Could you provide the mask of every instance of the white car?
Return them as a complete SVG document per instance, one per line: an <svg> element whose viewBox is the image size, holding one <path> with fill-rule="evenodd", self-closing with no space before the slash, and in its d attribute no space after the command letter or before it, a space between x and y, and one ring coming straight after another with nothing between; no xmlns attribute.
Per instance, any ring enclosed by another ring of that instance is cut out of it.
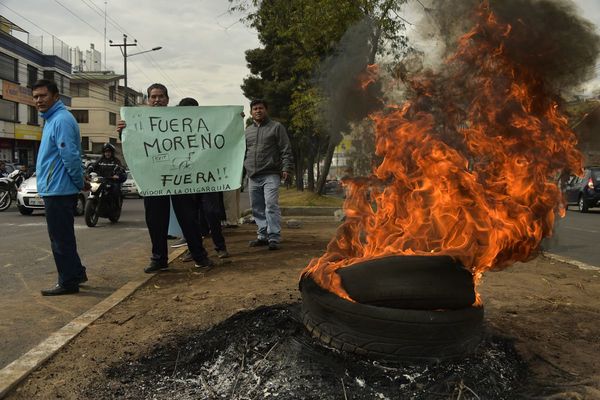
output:
<svg viewBox="0 0 600 400"><path fill-rule="evenodd" d="M130 196L135 196L140 197L139 192L139 190L132 175L130 171L126 171L127 173L127 177L126 181L122 183L121 188L121 192L123 197Z"/></svg>
<svg viewBox="0 0 600 400"><path fill-rule="evenodd" d="M32 214L36 210L44 210L44 202L42 197L37 193L37 179L34 173L31 177L27 179L21 184L17 190L17 206L21 214L28 215ZM75 214L78 215L83 215L85 208L85 204L87 197L87 192L80 192L78 195L78 199Z"/></svg>

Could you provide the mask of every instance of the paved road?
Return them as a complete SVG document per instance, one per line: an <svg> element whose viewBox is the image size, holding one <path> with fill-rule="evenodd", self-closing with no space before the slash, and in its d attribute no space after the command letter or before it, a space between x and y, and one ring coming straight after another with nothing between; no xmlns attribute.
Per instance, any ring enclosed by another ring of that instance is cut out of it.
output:
<svg viewBox="0 0 600 400"><path fill-rule="evenodd" d="M600 266L600 209L594 208L588 213L580 213L574 210L568 210L565 218L559 220L555 227L555 235L545 244L545 249L550 252L595 266Z"/></svg>
<svg viewBox="0 0 600 400"><path fill-rule="evenodd" d="M83 286L79 295L72 296L44 297L40 296L40 289L53 286L57 278L56 270L51 252L43 213L37 212L30 216L22 216L14 206L0 214L0 339L0 369L22 355L49 335L98 303L129 281L144 275L143 268L147 262L150 249L143 213L143 200L126 198L120 222L112 224L106 219L101 218L95 228L86 227L83 217L76 217L75 224L79 253L87 270L89 281Z"/></svg>

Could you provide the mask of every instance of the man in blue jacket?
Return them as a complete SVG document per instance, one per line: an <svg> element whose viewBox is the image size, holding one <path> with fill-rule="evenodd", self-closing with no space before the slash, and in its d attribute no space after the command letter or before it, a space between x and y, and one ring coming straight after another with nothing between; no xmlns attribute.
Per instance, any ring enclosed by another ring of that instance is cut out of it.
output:
<svg viewBox="0 0 600 400"><path fill-rule="evenodd" d="M74 228L74 212L79 191L83 189L85 184L81 159L80 136L79 128L74 118L59 98L58 88L55 82L47 80L39 80L33 85L32 94L37 109L45 121L36 166L38 192L44 199L46 220L53 254L58 273L58 282L54 287L40 291L44 296L65 295L79 292L79 284L87 281L86 268L82 265L77 249Z"/></svg>

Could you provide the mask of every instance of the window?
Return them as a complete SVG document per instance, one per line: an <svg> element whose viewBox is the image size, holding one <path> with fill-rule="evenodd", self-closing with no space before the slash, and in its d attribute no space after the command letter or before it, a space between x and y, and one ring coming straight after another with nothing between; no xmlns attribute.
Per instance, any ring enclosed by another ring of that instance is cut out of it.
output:
<svg viewBox="0 0 600 400"><path fill-rule="evenodd" d="M0 120L3 120L15 122L17 121L17 103L1 99L0 100Z"/></svg>
<svg viewBox="0 0 600 400"><path fill-rule="evenodd" d="M110 112L109 113L109 124L112 125L116 125L116 113Z"/></svg>
<svg viewBox="0 0 600 400"><path fill-rule="evenodd" d="M109 89L109 100L114 101L116 101L116 90L115 86L110 86Z"/></svg>
<svg viewBox="0 0 600 400"><path fill-rule="evenodd" d="M17 78L18 66L17 59L6 55L0 52L0 79L3 79L15 82L17 82Z"/></svg>
<svg viewBox="0 0 600 400"><path fill-rule="evenodd" d="M71 93L72 97L89 97L89 83L71 83Z"/></svg>
<svg viewBox="0 0 600 400"><path fill-rule="evenodd" d="M89 111L87 110L71 110L71 112L75 118L78 123L89 123Z"/></svg>
<svg viewBox="0 0 600 400"><path fill-rule="evenodd" d="M65 77L60 74L53 71L44 71L43 75L45 79L53 81L56 83L59 90L59 93L64 93L64 78Z"/></svg>
<svg viewBox="0 0 600 400"><path fill-rule="evenodd" d="M60 74L56 73L55 74L55 81L57 84L59 91L60 94L65 93L64 86L64 76Z"/></svg>
<svg viewBox="0 0 600 400"><path fill-rule="evenodd" d="M27 72L28 76L27 81L27 86L31 88L38 79L38 69L35 67L31 65L27 65Z"/></svg>
<svg viewBox="0 0 600 400"><path fill-rule="evenodd" d="M34 125L39 125L38 118L38 113L37 109L33 106L28 106L28 123Z"/></svg>
<svg viewBox="0 0 600 400"><path fill-rule="evenodd" d="M89 150L89 137L85 136L82 136L81 139L81 146L83 151L85 151Z"/></svg>

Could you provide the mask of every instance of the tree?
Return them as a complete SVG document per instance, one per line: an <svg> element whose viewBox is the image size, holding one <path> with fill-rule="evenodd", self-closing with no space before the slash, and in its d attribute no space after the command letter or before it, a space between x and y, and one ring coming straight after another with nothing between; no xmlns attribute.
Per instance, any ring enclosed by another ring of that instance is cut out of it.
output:
<svg viewBox="0 0 600 400"><path fill-rule="evenodd" d="M343 60L344 47L339 45L341 40L351 27L359 25L367 27L358 38L364 50L356 61L351 75L342 76L350 82L338 87L357 89L357 75L375 61L377 54L398 57L406 46L406 39L401 33L405 23L400 16L401 7L407 0L230 0L230 10L245 12L244 20L257 30L262 47L246 51L246 58L251 74L243 81L242 88L247 98L263 98L269 102L270 115L287 126L296 159L296 181L299 188L303 187L302 177L307 169L310 188L314 179L312 172L315 164L319 162L320 149L326 146L324 165L316 186L316 191L322 193L334 150L341 139L341 134L348 126L348 114L357 121L364 117L364 113L352 114L348 109L337 111L335 107L339 98L348 99L347 93L329 90L323 83L332 78L331 71L336 69L336 60ZM352 48L354 42L346 40L346 45Z"/></svg>

